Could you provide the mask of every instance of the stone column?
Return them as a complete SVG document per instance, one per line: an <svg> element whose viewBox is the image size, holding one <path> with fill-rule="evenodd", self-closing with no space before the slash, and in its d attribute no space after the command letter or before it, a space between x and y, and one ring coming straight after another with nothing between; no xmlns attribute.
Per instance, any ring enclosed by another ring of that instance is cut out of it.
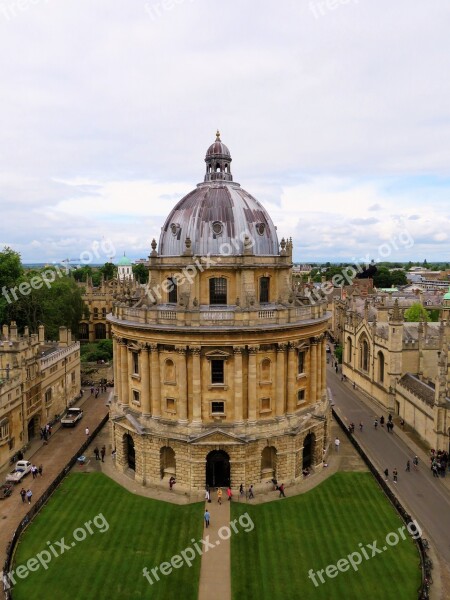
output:
<svg viewBox="0 0 450 600"><path fill-rule="evenodd" d="M296 392L296 376L297 372L296 363L296 355L297 357L296 349L293 343L289 343L288 354L288 382L287 415L294 415L297 403Z"/></svg>
<svg viewBox="0 0 450 600"><path fill-rule="evenodd" d="M158 419L161 417L161 395L160 372L158 345L153 343L150 347L151 353L151 413L153 418Z"/></svg>
<svg viewBox="0 0 450 600"><path fill-rule="evenodd" d="M145 345L141 350L140 356L141 362L141 410L143 415L149 416L151 413L150 388L150 379L149 358L149 354L148 349Z"/></svg>
<svg viewBox="0 0 450 600"><path fill-rule="evenodd" d="M193 395L193 417L192 422L195 424L201 424L202 416L202 396L201 373L201 347L195 347L191 349L193 354L193 381L192 385Z"/></svg>
<svg viewBox="0 0 450 600"><path fill-rule="evenodd" d="M243 423L243 387L242 354L245 347L239 346L233 346L234 358L234 404L235 408L234 419L235 423L239 424Z"/></svg>
<svg viewBox="0 0 450 600"><path fill-rule="evenodd" d="M276 418L280 419L284 417L286 412L285 403L286 390L285 367L285 353L287 348L287 344L278 344L277 348L276 369Z"/></svg>
<svg viewBox="0 0 450 600"><path fill-rule="evenodd" d="M188 424L188 414L187 410L188 406L187 391L187 377L186 354L186 347L178 347L176 348L178 355L178 374L179 396L177 404L178 419L180 424Z"/></svg>
<svg viewBox="0 0 450 600"><path fill-rule="evenodd" d="M256 386L257 380L257 365L256 363L258 347L248 347L248 354L249 358L248 365L248 421L251 423L255 423L257 419L257 390Z"/></svg>
<svg viewBox="0 0 450 600"><path fill-rule="evenodd" d="M317 350L316 362L317 366L316 387L316 395L317 393L316 399L319 400L321 396L322 374L322 355L321 357L322 342L320 338L319 338L316 346Z"/></svg>
<svg viewBox="0 0 450 600"><path fill-rule="evenodd" d="M118 338L114 338L115 340L114 355L113 359L114 363L114 389L116 400L121 396L122 389L121 391L121 340Z"/></svg>
<svg viewBox="0 0 450 600"><path fill-rule="evenodd" d="M322 350L321 348L322 353L321 358L322 356L322 378L321 393L321 397L326 397L326 339L323 339L322 344Z"/></svg>
<svg viewBox="0 0 450 600"><path fill-rule="evenodd" d="M316 402L317 398L317 341L314 337L311 344L311 361L310 384L310 399L311 403Z"/></svg>
<svg viewBox="0 0 450 600"><path fill-rule="evenodd" d="M121 366L121 399L120 397L121 404L125 405L129 405L129 384L128 361L128 349L125 343L120 346Z"/></svg>

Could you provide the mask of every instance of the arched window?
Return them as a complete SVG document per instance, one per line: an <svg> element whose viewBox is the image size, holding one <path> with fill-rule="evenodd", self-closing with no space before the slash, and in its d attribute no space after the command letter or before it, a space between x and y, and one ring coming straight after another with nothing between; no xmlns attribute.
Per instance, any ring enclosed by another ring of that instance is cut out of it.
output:
<svg viewBox="0 0 450 600"><path fill-rule="evenodd" d="M167 281L168 299L168 303L171 303L176 304L178 301L178 287L177 280L173 277L169 277Z"/></svg>
<svg viewBox="0 0 450 600"><path fill-rule="evenodd" d="M366 339L364 339L361 344L361 356L360 365L362 370L367 372L369 369L369 347L368 343Z"/></svg>
<svg viewBox="0 0 450 600"><path fill-rule="evenodd" d="M261 277L259 281L259 302L262 303L267 303L269 302L269 298L270 278L268 277Z"/></svg>
<svg viewBox="0 0 450 600"><path fill-rule="evenodd" d="M215 305L219 304L222 305L227 305L227 280L223 277L218 278L212 278L209 280L210 304Z"/></svg>
<svg viewBox="0 0 450 600"><path fill-rule="evenodd" d="M260 380L263 382L267 382L271 380L271 363L270 359L266 358L261 361L260 368Z"/></svg>
<svg viewBox="0 0 450 600"><path fill-rule="evenodd" d="M377 355L378 369L378 381L381 383L385 382L384 381L384 369L385 363L384 356L383 352L379 351Z"/></svg>
<svg viewBox="0 0 450 600"><path fill-rule="evenodd" d="M352 341L350 337L348 337L347 340L347 363L351 364L352 360Z"/></svg>
<svg viewBox="0 0 450 600"><path fill-rule="evenodd" d="M169 446L165 446L160 449L160 467L161 479L165 478L176 477L176 462L175 453L173 449Z"/></svg>

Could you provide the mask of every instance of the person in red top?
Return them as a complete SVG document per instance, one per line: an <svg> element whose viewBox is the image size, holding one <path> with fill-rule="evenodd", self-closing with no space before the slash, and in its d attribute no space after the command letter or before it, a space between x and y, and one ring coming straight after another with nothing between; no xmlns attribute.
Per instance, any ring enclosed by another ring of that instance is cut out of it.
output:
<svg viewBox="0 0 450 600"><path fill-rule="evenodd" d="M282 497L286 497L284 491L284 483L283 483L279 486L278 490L279 488L280 496L279 495L280 499Z"/></svg>
<svg viewBox="0 0 450 600"><path fill-rule="evenodd" d="M231 501L232 497L232 491L230 485L227 489L228 502L229 501Z"/></svg>

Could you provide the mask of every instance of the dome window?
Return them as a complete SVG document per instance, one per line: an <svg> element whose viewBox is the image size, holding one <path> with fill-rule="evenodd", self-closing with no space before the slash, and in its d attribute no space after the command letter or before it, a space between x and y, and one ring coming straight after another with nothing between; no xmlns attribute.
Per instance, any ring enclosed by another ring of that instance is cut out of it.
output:
<svg viewBox="0 0 450 600"><path fill-rule="evenodd" d="M256 230L258 234L262 236L264 234L265 230L265 224L263 223L257 223L256 226Z"/></svg>
<svg viewBox="0 0 450 600"><path fill-rule="evenodd" d="M170 229L173 235L176 236L180 228L180 225L177 223L173 223L170 225Z"/></svg>
<svg viewBox="0 0 450 600"><path fill-rule="evenodd" d="M214 234L217 235L221 235L223 231L223 225L220 221L216 221L212 223L212 229Z"/></svg>

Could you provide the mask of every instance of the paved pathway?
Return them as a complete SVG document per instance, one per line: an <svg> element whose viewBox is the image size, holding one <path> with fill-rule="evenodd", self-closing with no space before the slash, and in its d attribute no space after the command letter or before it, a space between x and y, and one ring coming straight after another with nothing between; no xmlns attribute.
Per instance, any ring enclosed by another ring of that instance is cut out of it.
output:
<svg viewBox="0 0 450 600"><path fill-rule="evenodd" d="M389 484L411 516L416 520L431 543L435 558L441 559L443 585L450 589L450 571L448 567L450 560L450 509L449 476L443 479L433 477L429 465L428 455L403 432L398 424L394 428L394 433L390 434L380 426L375 430L373 423L375 418L379 418L383 412L375 403L370 401L362 392L353 389L351 382L340 382L340 377L330 367L327 374L328 385L332 393L335 408L346 423L355 422L355 436L368 455L381 472L388 467L390 475ZM405 472L406 461L411 461L416 453L420 462L418 471ZM395 467L399 470L398 483L394 484L392 480L392 471ZM362 421L364 425L363 432L359 431L358 425Z"/></svg>
<svg viewBox="0 0 450 600"><path fill-rule="evenodd" d="M226 490L223 489L222 504L218 505L216 492L212 494L211 503L204 503L211 515L211 519L209 528L204 528L203 539L207 540L208 535L210 543L215 544L215 548L210 548L209 551L202 555L198 600L211 600L211 598L220 597L221 600L231 600L231 568L230 557L231 553L230 548L231 547L230 538L226 540L219 537L219 531L221 527L229 527L230 521L230 504L226 497ZM222 531L221 536L226 537L226 533Z"/></svg>

